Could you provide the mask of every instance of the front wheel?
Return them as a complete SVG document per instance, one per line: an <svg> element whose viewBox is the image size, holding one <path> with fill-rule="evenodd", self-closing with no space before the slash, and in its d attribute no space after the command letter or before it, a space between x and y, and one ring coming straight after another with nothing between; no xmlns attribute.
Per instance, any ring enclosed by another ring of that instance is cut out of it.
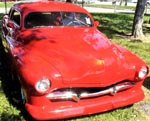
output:
<svg viewBox="0 0 150 121"><path fill-rule="evenodd" d="M32 118L30 114L29 114L25 108L26 98L25 99L25 94L23 88L20 88L21 101L20 105L21 103L21 108L22 112L21 110L23 117L24 117L26 121L36 121L36 120Z"/></svg>

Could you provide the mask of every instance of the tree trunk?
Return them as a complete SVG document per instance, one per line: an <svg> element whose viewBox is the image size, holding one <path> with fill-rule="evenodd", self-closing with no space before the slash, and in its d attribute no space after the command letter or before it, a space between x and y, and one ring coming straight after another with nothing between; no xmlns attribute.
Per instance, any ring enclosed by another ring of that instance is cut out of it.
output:
<svg viewBox="0 0 150 121"><path fill-rule="evenodd" d="M134 37L135 38L144 36L143 31L143 27L142 29L143 22L144 14L146 3L147 0L138 0L135 13L133 23L132 30L132 34Z"/></svg>
<svg viewBox="0 0 150 121"><path fill-rule="evenodd" d="M125 6L127 6L128 0L125 0Z"/></svg>
<svg viewBox="0 0 150 121"><path fill-rule="evenodd" d="M124 0L120 0L120 7L122 5L123 1Z"/></svg>
<svg viewBox="0 0 150 121"><path fill-rule="evenodd" d="M112 4L114 7L114 12L116 12L116 5L117 1L116 0L112 0Z"/></svg>

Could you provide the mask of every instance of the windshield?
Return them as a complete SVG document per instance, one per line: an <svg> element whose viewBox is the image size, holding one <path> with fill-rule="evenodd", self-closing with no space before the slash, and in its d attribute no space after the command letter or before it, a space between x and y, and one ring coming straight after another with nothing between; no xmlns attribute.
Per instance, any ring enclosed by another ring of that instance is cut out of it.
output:
<svg viewBox="0 0 150 121"><path fill-rule="evenodd" d="M93 26L93 24L90 18L87 14L78 12L32 12L34 13L30 13L26 16L25 21L25 28L34 28L38 27L53 26L80 26L89 27Z"/></svg>

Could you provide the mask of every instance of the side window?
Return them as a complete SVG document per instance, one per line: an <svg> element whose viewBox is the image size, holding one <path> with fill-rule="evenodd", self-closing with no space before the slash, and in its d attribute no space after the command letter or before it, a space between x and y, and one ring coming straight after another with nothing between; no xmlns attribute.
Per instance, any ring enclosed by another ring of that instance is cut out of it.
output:
<svg viewBox="0 0 150 121"><path fill-rule="evenodd" d="M15 10L13 11L12 12L12 13L10 17L10 20L14 21L16 24L20 26L20 17L21 17L19 12Z"/></svg>

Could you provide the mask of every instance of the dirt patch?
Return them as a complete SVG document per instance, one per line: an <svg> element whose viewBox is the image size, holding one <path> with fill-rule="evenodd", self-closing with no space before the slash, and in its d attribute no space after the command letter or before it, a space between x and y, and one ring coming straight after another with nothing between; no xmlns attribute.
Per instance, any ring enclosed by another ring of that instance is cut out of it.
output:
<svg viewBox="0 0 150 121"><path fill-rule="evenodd" d="M143 42L150 43L150 35L147 34L141 37L135 38L132 36L130 37L130 41L139 42Z"/></svg>
<svg viewBox="0 0 150 121"><path fill-rule="evenodd" d="M148 103L144 102L146 103L141 103L138 108L140 109L138 110L142 110L147 116L150 116L150 102Z"/></svg>

